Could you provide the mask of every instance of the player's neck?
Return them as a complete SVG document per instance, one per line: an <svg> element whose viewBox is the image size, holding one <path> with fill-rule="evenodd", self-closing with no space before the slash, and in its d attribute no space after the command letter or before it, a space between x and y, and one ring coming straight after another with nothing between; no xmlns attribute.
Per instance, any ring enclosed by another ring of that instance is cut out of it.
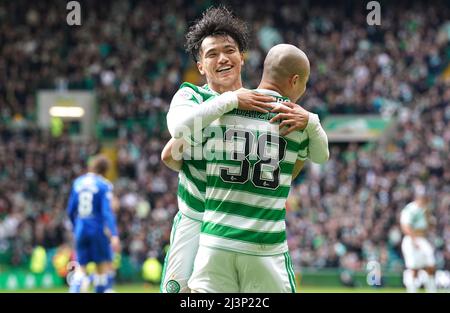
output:
<svg viewBox="0 0 450 313"><path fill-rule="evenodd" d="M417 198L416 203L419 207L424 208L426 207L426 202L422 200L418 199Z"/></svg>
<svg viewBox="0 0 450 313"><path fill-rule="evenodd" d="M285 96L282 91L276 84L269 81L261 81L257 89L265 89L274 91L278 93L283 96Z"/></svg>
<svg viewBox="0 0 450 313"><path fill-rule="evenodd" d="M213 82L208 82L208 85L211 90L220 94L221 94L228 91L234 91L239 89L243 87L241 79L240 79L230 86L226 86L212 83Z"/></svg>

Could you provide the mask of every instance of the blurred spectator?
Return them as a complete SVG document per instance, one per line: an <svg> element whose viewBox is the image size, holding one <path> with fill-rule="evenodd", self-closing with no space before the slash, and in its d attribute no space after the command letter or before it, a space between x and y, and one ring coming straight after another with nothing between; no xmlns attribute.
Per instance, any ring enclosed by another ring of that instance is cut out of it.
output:
<svg viewBox="0 0 450 313"><path fill-rule="evenodd" d="M230 7L251 25L254 34L253 45L245 57L244 84L250 88L257 86L262 72L262 62L268 48L275 43L284 42L299 45L308 54L312 67L309 85L301 105L323 116L332 113L368 113L395 114L397 123L382 141L369 150L359 145L331 145L331 160L322 168L308 164L293 189L287 205L288 241L296 270L305 267L342 267L351 271L363 269L366 261L376 259L385 267L394 270L401 269L400 234L397 226L399 210L412 198L412 185L420 180L432 189L432 212L438 223L432 231L432 240L437 250L438 267L450 269L450 167L449 158L450 128L450 86L438 78L450 60L450 11L445 2L397 1L393 4L383 4L382 25L374 27L366 24L364 3L346 1L344 7L328 2L262 1L242 3L236 0L228 2ZM82 27L70 28L64 24L66 11L65 4L59 1L33 2L19 0L1 3L0 11L0 256L5 250L10 266L24 265L36 245L53 249L71 240L66 224L65 208L71 181L83 171L88 157L101 149L101 141L95 140L85 143L73 142L65 132L55 139L46 131L38 129L35 122L36 111L35 92L42 88L95 89L99 108L98 125L117 136L118 165L119 179L114 183L119 205L117 217L124 252L140 267L150 255L162 262L169 238L172 218L177 210L177 175L160 164L159 154L169 137L165 124L165 116L171 98L185 77L197 78L192 61L183 48L184 36L189 25L208 6L208 2L180 0L172 1L83 1Z"/></svg>

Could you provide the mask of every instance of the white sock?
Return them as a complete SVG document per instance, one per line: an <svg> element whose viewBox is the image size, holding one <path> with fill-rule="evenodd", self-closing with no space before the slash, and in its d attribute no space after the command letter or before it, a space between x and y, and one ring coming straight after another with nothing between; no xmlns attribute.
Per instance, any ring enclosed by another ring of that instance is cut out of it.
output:
<svg viewBox="0 0 450 313"><path fill-rule="evenodd" d="M431 293L436 293L437 291L435 280L435 276L427 273L427 274L425 282L425 288L426 292Z"/></svg>
<svg viewBox="0 0 450 313"><path fill-rule="evenodd" d="M413 277L413 272L410 270L406 270L404 271L403 280L404 284L406 287L408 293L416 293L417 291L417 287L418 279Z"/></svg>
<svg viewBox="0 0 450 313"><path fill-rule="evenodd" d="M95 274L94 277L94 282L95 292L98 293L104 293L107 288L108 284L108 274L104 273L106 274Z"/></svg>
<svg viewBox="0 0 450 313"><path fill-rule="evenodd" d="M74 293L84 293L88 291L89 285L89 279L86 274L82 271L81 270L77 270L73 275L70 282L69 281L70 287L69 292Z"/></svg>

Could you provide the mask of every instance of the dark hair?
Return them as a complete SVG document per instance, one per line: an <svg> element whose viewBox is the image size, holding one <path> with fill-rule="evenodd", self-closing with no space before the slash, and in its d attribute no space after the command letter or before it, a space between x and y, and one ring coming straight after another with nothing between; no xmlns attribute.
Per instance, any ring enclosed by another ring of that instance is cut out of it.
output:
<svg viewBox="0 0 450 313"><path fill-rule="evenodd" d="M196 21L195 24L190 27L186 37L186 51L192 55L195 61L198 61L201 45L204 39L209 36L224 35L228 35L236 41L240 52L243 52L247 50L249 37L248 30L246 23L233 16L232 12L222 5L218 7L210 7L204 12L202 18Z"/></svg>
<svg viewBox="0 0 450 313"><path fill-rule="evenodd" d="M110 163L107 157L101 154L100 155L94 156L89 162L88 166L90 171L105 176L105 175L108 170L110 166Z"/></svg>

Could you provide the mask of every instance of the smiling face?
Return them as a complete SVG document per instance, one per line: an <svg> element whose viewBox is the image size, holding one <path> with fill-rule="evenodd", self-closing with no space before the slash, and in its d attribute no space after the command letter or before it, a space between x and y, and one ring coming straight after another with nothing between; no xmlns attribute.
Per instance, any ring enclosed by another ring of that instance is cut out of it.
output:
<svg viewBox="0 0 450 313"><path fill-rule="evenodd" d="M199 52L199 60L197 64L198 69L201 74L206 76L208 85L215 91L221 93L236 90L242 87L241 74L241 68L243 64L243 55L239 50L238 46L234 39L227 35L219 35L215 36L209 36L204 39Z"/></svg>

